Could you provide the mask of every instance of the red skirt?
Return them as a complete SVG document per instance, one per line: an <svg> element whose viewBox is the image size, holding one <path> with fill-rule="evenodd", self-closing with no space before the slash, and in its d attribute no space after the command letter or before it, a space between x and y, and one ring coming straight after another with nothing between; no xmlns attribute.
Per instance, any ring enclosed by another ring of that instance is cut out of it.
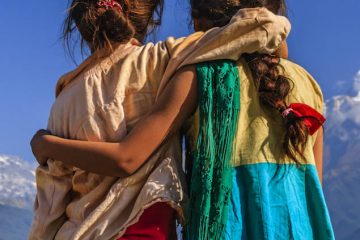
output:
<svg viewBox="0 0 360 240"><path fill-rule="evenodd" d="M127 229L123 236L117 240L163 240L174 239L174 234L176 233L175 218L175 210L165 203L156 203L144 211L140 218L138 222L131 226L127 228Z"/></svg>

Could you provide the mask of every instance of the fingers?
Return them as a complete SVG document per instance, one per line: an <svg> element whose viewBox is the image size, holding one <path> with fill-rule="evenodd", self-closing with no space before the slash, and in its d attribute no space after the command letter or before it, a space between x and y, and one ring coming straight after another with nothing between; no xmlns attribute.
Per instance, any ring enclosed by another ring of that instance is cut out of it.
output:
<svg viewBox="0 0 360 240"><path fill-rule="evenodd" d="M50 132L44 129L40 129L42 130L38 130L32 138L30 142L30 144L33 154L40 165L45 165L47 162L47 156L43 156L45 155L41 153L43 148L42 143L44 135L48 135L51 134Z"/></svg>
<svg viewBox="0 0 360 240"><path fill-rule="evenodd" d="M37 131L35 135L40 135L38 136L47 135L51 135L51 132L47 130L43 129L41 129Z"/></svg>

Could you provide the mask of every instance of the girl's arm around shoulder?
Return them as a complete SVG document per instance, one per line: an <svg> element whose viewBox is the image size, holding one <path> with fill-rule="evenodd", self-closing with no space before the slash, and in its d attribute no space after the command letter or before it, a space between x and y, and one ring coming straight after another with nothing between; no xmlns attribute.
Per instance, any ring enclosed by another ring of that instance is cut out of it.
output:
<svg viewBox="0 0 360 240"><path fill-rule="evenodd" d="M291 25L287 18L275 15L265 8L253 8L249 9L240 9L227 26L213 28L205 32L198 32L194 33L189 36L178 39L171 37L165 41L154 44L149 43L141 48L142 54L148 57L147 73L159 82L162 79L159 89L159 93L163 89L170 77L180 68L184 66L214 60L225 59L238 60L243 53L250 53L258 51L262 52L271 53L275 52L288 35L291 29Z"/></svg>
<svg viewBox="0 0 360 240"><path fill-rule="evenodd" d="M72 165L81 169L107 176L125 177L134 173L151 155L161 144L169 134L170 135L179 129L184 121L195 111L197 104L197 89L196 74L193 66L189 66L184 68L177 72L159 97L151 112L139 122L137 126L120 142L114 143L81 141L65 139L50 135L43 131L35 135L31 143L34 154L37 158L40 164L44 164L47 158L51 158Z"/></svg>
<svg viewBox="0 0 360 240"><path fill-rule="evenodd" d="M186 59L186 65L201 62L220 59L225 59L238 60L243 53L250 53L258 51L266 53L272 53L277 50L279 46L286 38L290 32L291 28L291 24L286 17L276 15L265 8L249 8L245 9L240 9L233 17L229 23L222 27L215 27L205 32L197 32L185 38L176 39L170 38L165 42L169 50L171 58L183 58L187 53L193 56Z"/></svg>

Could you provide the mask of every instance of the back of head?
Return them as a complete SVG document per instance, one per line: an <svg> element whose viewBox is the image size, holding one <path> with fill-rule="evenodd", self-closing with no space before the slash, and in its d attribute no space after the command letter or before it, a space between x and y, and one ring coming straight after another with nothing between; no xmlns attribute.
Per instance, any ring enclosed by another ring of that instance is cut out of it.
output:
<svg viewBox="0 0 360 240"><path fill-rule="evenodd" d="M226 25L236 13L240 9L245 8L266 7L271 11L276 14L282 15L286 15L286 7L285 0L190 0L191 10L193 19L205 19L211 22L211 25L208 27L220 27ZM204 31L209 29L198 29Z"/></svg>
<svg viewBox="0 0 360 240"><path fill-rule="evenodd" d="M263 107L272 111L276 112L280 115L289 107L285 100L292 88L292 81L282 74L283 69L279 62L277 57L267 54L252 53L254 54L243 54L252 73L253 80L258 92L259 99ZM243 8L266 7L274 13L284 15L286 14L286 9L285 0L190 0L192 11L193 20L199 22L200 30L205 31L212 27L220 27L226 25L237 12L238 10ZM284 119L284 124L285 134L283 142L283 152L295 163L300 164L298 156L304 161L304 150L309 135L308 130L302 118L297 117L294 113L289 113Z"/></svg>
<svg viewBox="0 0 360 240"><path fill-rule="evenodd" d="M163 0L72 0L68 11L68 15L64 24L63 35L66 45L69 46L73 34L78 30L80 34L81 47L88 45L92 52L100 49L104 49L111 53L113 46L120 43L127 43L131 38L135 38L142 43L150 29L155 27L161 23L161 19L163 6Z"/></svg>

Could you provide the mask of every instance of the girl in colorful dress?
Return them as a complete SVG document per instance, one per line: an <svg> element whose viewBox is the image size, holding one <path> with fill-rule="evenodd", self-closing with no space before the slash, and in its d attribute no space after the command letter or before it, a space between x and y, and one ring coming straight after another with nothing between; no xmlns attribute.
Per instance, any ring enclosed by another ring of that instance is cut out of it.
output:
<svg viewBox="0 0 360 240"><path fill-rule="evenodd" d="M256 51L273 52L285 38L290 29L289 24L285 17L276 16L263 8L240 10L228 25L179 39L169 38L165 42L142 44L150 27L157 23L153 12L161 13L162 1L144 0L120 1L72 0L65 26L65 39L69 39L74 31L79 30L82 44L88 46L92 54L79 67L60 78L56 90L56 100L52 108L47 129L55 135L73 140L62 148L44 147L35 136L32 142L35 155L42 164L36 171L37 195L35 206L35 215L29 239L173 239L175 214L183 220L183 206L186 201L183 177L180 164L181 154L178 134L174 134L163 142L167 130L166 126L158 127L135 128L136 124L149 113L157 97L172 81L168 81L180 67L190 64L224 58L238 59L242 53ZM39 132L40 139L52 137ZM149 130L155 137L149 139ZM112 155L115 149L120 154ZM48 150L56 155L44 152ZM177 113L180 108L173 108ZM145 121L153 120L147 117ZM157 137L158 130L161 136Z"/></svg>
<svg viewBox="0 0 360 240"><path fill-rule="evenodd" d="M323 130L321 127L325 120L321 114L323 110L323 98L320 87L307 71L293 62L267 54L245 54L236 62L226 60L197 64L195 69L198 86L199 110L193 117L189 132L190 152L193 160L190 189L190 204L187 218L186 237L191 240L224 239L272 239L277 240L300 239L312 239L321 240L334 239L333 230L321 187ZM238 9L246 7L257 7L266 6L276 14L286 13L285 0L212 0L208 1L192 0L191 5L195 26L204 31L211 27L223 27Z"/></svg>

